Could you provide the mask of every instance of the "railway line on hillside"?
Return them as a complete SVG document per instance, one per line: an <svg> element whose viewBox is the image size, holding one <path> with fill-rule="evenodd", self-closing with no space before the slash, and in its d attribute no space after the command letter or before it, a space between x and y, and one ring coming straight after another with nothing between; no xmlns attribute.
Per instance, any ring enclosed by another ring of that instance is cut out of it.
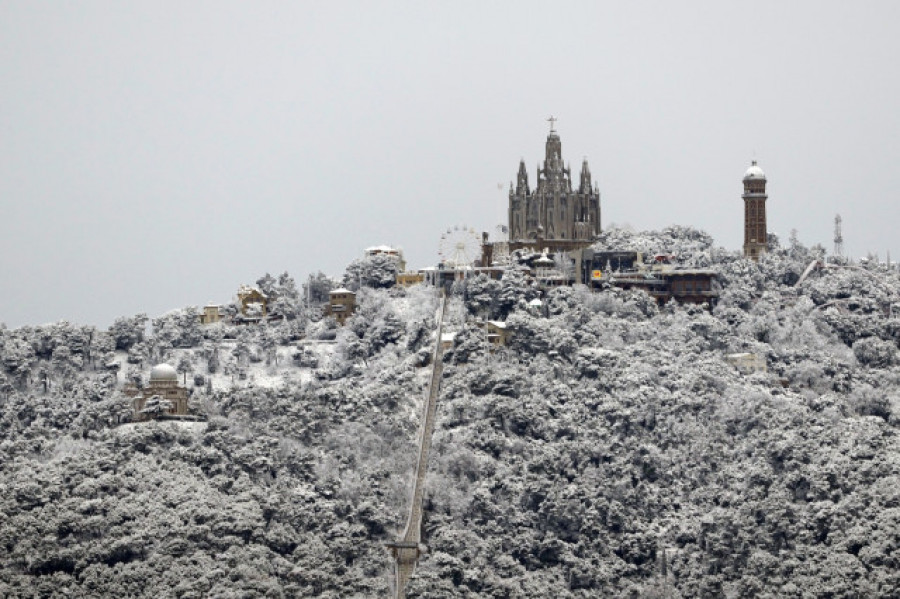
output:
<svg viewBox="0 0 900 599"><path fill-rule="evenodd" d="M441 295L437 328L432 360L432 372L427 395L424 406L422 423L420 430L419 447L409 514L406 527L400 539L387 545L395 559L394 576L395 598L402 599L405 595L406 585L414 570L419 557L423 551L422 540L422 506L424 495L424 488L436 412L437 402L443 368L442 358L443 350L441 341L444 317L446 313L447 296Z"/></svg>

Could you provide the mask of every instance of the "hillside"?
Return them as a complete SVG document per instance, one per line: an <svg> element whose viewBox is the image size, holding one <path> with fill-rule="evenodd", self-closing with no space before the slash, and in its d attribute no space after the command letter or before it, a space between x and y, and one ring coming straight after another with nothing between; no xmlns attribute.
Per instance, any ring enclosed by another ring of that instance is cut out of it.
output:
<svg viewBox="0 0 900 599"><path fill-rule="evenodd" d="M428 546L408 587L409 597L896 597L900 582L900 302L898 269L874 263L816 270L795 285L818 252L793 240L754 263L713 245L708 235L687 227L637 234L617 229L603 234L600 246L677 254L685 265L718 270L724 288L716 308L655 304L644 292L576 287L550 290L540 311L527 307L537 292L521 275L454 286L447 318L457 336L447 352L428 478L423 539ZM262 278L280 300L283 320L266 326L199 325L190 308L154 319L149 335L143 315L119 319L108 332L64 323L0 331L0 595L22 597L124 596L145 597L386 597L392 564L383 544L395 538L405 519L437 300L429 287L361 289L358 312L343 329L304 309L293 280ZM131 408L121 386L163 360L176 366L191 391L191 407L207 421L127 423ZM505 320L514 333L507 347L488 352L479 318ZM766 371L739 371L725 357L737 353L753 353L766 363Z"/></svg>

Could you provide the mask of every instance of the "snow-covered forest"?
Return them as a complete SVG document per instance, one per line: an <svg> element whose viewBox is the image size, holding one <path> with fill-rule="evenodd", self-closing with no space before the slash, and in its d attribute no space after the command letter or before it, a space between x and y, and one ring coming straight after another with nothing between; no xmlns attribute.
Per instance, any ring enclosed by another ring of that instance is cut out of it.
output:
<svg viewBox="0 0 900 599"><path fill-rule="evenodd" d="M684 226L656 232L607 231L597 247L675 254L683 265L717 270L723 291L716 307L656 303L643 292L566 286L547 291L538 310L530 302L541 293L519 272L495 282L481 276L453 286L446 326L456 334L446 354L427 484L423 539L427 548L407 589L409 597L897 597L900 579L900 271L877 261L815 269L798 284L807 266L825 252L792 239L773 246L758 264L714 245L708 234ZM0 597L387 597L393 568L384 544L395 539L405 523L438 302L433 287L393 288L383 259L349 265L343 283L358 289L356 314L342 328L320 314L332 282L322 274L299 287L287 273L258 280L279 320L260 324L199 324L197 308L119 318L107 331L61 322L0 332ZM157 421L134 423L125 383L145 383L151 366L162 361L176 368L200 422ZM508 346L489 351L483 322L503 319L512 333ZM752 353L766 369L737 368L726 356Z"/></svg>

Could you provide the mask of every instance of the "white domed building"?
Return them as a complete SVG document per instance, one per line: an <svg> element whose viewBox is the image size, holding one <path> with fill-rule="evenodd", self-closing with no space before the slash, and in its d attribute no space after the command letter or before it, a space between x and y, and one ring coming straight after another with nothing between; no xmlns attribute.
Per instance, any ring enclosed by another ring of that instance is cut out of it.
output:
<svg viewBox="0 0 900 599"><path fill-rule="evenodd" d="M156 415L175 416L188 416L188 390L179 384L177 371L171 365L163 363L155 366L151 370L149 384L142 389L131 386L126 387L125 391L132 394L136 420L148 419ZM153 414L144 411L150 399L158 396L164 406L158 413Z"/></svg>
<svg viewBox="0 0 900 599"><path fill-rule="evenodd" d="M177 386L178 376L177 372L173 367L166 363L162 363L155 366L151 369L150 380L151 385L155 383L162 385L173 383Z"/></svg>

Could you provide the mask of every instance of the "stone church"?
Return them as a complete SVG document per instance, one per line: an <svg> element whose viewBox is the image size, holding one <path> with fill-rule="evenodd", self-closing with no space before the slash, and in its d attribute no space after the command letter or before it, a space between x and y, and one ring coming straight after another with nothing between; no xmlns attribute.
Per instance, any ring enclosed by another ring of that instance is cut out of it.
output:
<svg viewBox="0 0 900 599"><path fill-rule="evenodd" d="M554 127L555 118L550 117L551 127L547 139L543 166L538 165L536 187L531 189L524 161L520 162L516 184L510 184L509 203L509 240L512 245L518 242L534 243L538 240L547 240L547 247L574 248L591 241L601 230L600 196L598 187L592 183L590 170L586 158L583 162L577 189L573 189L571 170L562 160L560 138Z"/></svg>

